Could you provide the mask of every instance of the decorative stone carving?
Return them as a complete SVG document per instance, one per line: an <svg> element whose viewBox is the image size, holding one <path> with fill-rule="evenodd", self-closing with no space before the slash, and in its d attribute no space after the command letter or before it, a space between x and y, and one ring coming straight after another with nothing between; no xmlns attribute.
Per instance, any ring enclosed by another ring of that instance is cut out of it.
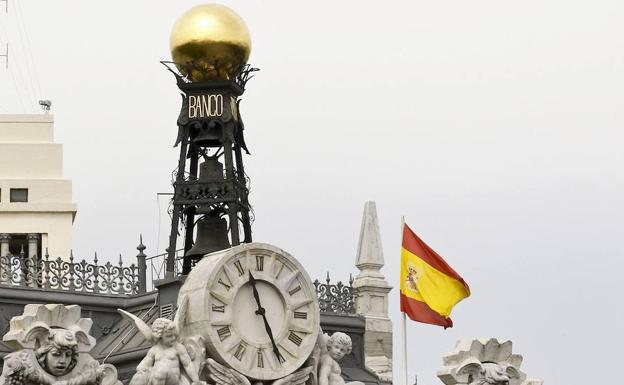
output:
<svg viewBox="0 0 624 385"><path fill-rule="evenodd" d="M334 332L331 337L326 334L322 334L319 339L320 357L318 367L318 385L363 385L363 383L358 381L345 382L341 375L341 370L339 362L343 357L351 352L352 348L352 343L351 339L347 334L340 332Z"/></svg>
<svg viewBox="0 0 624 385"><path fill-rule="evenodd" d="M463 384L472 385L542 385L542 380L526 380L526 374L519 370L523 359L521 355L512 353L512 341L506 341L500 343L496 338L489 339L459 340L453 352L443 355L443 368L438 371L438 376L444 384L449 385Z"/></svg>
<svg viewBox="0 0 624 385"><path fill-rule="evenodd" d="M117 370L111 365L107 364L101 365L88 353L95 343L95 339L89 333L92 323L90 319L80 318L80 307L76 305L67 306L58 304L30 304L25 306L23 315L14 317L10 320L10 330L3 338L4 342L15 351L6 356L0 381L1 385L122 385L117 379Z"/></svg>
<svg viewBox="0 0 624 385"><path fill-rule="evenodd" d="M208 377L215 385L251 385L250 379L235 370L222 365L210 358L206 362ZM254 385L270 384L271 385L304 385L308 380L313 369L311 365L298 370L291 374L279 379L273 381L269 383L260 381L254 382Z"/></svg>
<svg viewBox="0 0 624 385"><path fill-rule="evenodd" d="M206 384L199 380L199 368L189 354L186 347L179 340L179 326L186 315L188 307L188 301L183 301L180 305L174 321L164 318L159 318L154 321L151 328L142 320L136 316L121 309L117 309L120 313L131 321L147 340L153 344L145 357L137 367L137 371L130 381L130 385L169 385L188 384L197 385ZM194 344L195 350L194 358L201 360L199 352L204 348L200 342Z"/></svg>
<svg viewBox="0 0 624 385"><path fill-rule="evenodd" d="M370 201L365 204L356 259L356 265L360 272L355 279L353 285L356 313L363 316L366 321L366 327L364 339L365 363L366 368L377 376L381 381L392 382L392 323L388 315L388 295L392 288L386 280L381 270L385 266L375 202Z"/></svg>

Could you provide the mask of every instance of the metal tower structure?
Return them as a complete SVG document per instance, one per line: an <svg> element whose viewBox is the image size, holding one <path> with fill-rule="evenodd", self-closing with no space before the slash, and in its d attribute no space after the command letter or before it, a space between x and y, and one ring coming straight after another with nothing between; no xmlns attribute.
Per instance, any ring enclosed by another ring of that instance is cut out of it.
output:
<svg viewBox="0 0 624 385"><path fill-rule="evenodd" d="M177 121L178 133L174 146L180 149L178 165L173 175L174 194L172 200L171 228L166 266L167 275L173 276L176 270L176 256L179 228L183 227L184 241L184 254L182 275L188 274L194 263L206 254L240 244L252 242L251 225L251 207L248 200L249 186L243 163L243 151L249 154L243 136L244 125L239 111L240 97L244 92L246 84L256 69L248 65L240 66L226 76L213 76L201 81L192 81L188 75L195 70L170 62L162 62L175 76L178 88L182 91L182 107ZM182 69L178 71L172 64ZM194 240L195 227L197 232Z"/></svg>

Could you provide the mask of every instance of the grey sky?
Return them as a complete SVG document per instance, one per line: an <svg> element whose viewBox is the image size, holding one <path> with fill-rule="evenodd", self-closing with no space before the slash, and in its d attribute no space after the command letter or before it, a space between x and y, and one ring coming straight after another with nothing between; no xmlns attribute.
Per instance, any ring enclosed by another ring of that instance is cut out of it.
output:
<svg viewBox="0 0 624 385"><path fill-rule="evenodd" d="M435 375L444 352L451 351L458 337L493 337L514 340L514 349L525 356L524 371L551 384L613 383L621 360L619 347L624 342L621 237L624 226L624 162L621 149L624 142L624 4L620 1L436 1L427 2L285 1L223 1L245 18L254 40L250 62L263 70L249 84L241 109L252 156L246 158L246 170L252 179L251 201L255 208L254 239L280 246L300 259L314 278L330 270L334 278L346 280L352 271L364 201L376 200L386 259L385 274L392 285L391 306L395 329L395 381L400 381L400 321L398 307L398 275L401 217L466 279L474 293L454 310L455 328L447 330L422 324L409 323L409 371L427 385L439 383ZM161 236L156 192L170 192L170 174L176 163L177 149L173 149L180 98L173 78L157 61L169 58L168 41L171 24L196 1L10 1L10 7L21 6L43 95L53 101L57 141L64 143L66 176L73 179L78 212L74 229L74 254L133 257L140 232L150 253L162 252L169 229L165 198L160 200ZM14 12L0 14L0 55L8 34L17 69L25 71ZM10 73L0 67L0 113L21 111Z"/></svg>

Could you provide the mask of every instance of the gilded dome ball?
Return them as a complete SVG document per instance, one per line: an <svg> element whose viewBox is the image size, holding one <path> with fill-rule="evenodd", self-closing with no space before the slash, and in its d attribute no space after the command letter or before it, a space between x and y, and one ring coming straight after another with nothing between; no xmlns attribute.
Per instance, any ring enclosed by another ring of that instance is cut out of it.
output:
<svg viewBox="0 0 624 385"><path fill-rule="evenodd" d="M240 16L228 7L217 4L206 4L193 7L181 16L173 26L170 39L170 47L172 58L182 74L187 76L193 81L197 81L229 78L234 70L240 66L246 64L251 50L251 39L246 24Z"/></svg>

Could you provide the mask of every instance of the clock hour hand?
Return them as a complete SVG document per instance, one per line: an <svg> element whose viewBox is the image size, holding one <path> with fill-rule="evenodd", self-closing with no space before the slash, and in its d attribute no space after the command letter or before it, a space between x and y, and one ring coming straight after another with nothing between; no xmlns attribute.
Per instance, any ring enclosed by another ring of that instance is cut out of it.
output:
<svg viewBox="0 0 624 385"><path fill-rule="evenodd" d="M261 315L264 323L265 329L270 339L271 343L273 347L273 351L276 356L280 362L283 362L284 360L279 351L275 342L272 332L271 328L266 317L265 310L261 305L259 294L256 287L256 281L251 272L249 272L249 281L252 287L253 295L259 309L255 311L255 315Z"/></svg>
<svg viewBox="0 0 624 385"><path fill-rule="evenodd" d="M260 300L259 294L256 287L256 281L251 272L250 270L249 275L249 281L252 286L253 295L257 304L258 308L256 312L257 315L261 314L258 312L264 312L264 308L262 308Z"/></svg>

